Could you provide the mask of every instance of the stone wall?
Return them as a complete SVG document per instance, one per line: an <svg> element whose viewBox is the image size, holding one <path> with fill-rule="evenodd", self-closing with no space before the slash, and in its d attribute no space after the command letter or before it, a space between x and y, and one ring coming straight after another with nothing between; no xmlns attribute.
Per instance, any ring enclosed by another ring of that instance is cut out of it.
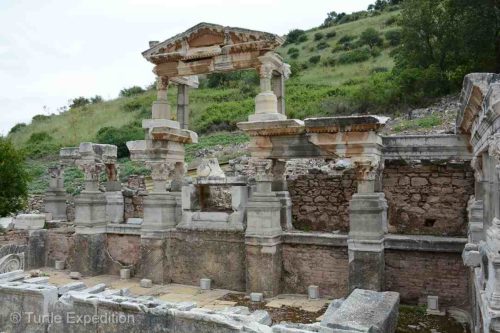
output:
<svg viewBox="0 0 500 333"><path fill-rule="evenodd" d="M440 305L464 308L468 306L468 277L467 270L462 261L461 254L455 253L419 252L413 251L391 250L385 249L385 272L386 290L396 291L400 293L402 303L409 304L425 304L427 295L438 295Z"/></svg>
<svg viewBox="0 0 500 333"><path fill-rule="evenodd" d="M469 197L473 194L474 184L474 177L469 163L427 164L406 165L399 162L386 161L383 178L383 188L388 204L388 213L389 231L393 233L406 234L421 234L451 236L462 236L466 235L467 217L466 207Z"/></svg>
<svg viewBox="0 0 500 333"><path fill-rule="evenodd" d="M55 260L61 260L66 262L66 266L71 266L71 259L70 255L74 250L74 231L64 228L59 229L49 229L47 233L47 257L46 261L47 265L53 267L55 263Z"/></svg>
<svg viewBox="0 0 500 333"><path fill-rule="evenodd" d="M141 243L139 235L107 234L106 246L108 255L113 265L111 265L109 272L111 274L119 274L119 268L131 267L133 272L139 263L141 256Z"/></svg>
<svg viewBox="0 0 500 333"><path fill-rule="evenodd" d="M144 213L143 204L144 196L148 195L147 194L144 176L132 175L128 178L126 186L125 185L123 189L124 203L124 217L125 221L129 218L143 218Z"/></svg>
<svg viewBox="0 0 500 333"><path fill-rule="evenodd" d="M347 247L338 247L311 245L283 244L282 248L283 266L283 293L292 293L307 294L307 287L310 285L319 285L321 297L329 297L338 298L347 296L348 292L348 254Z"/></svg>
<svg viewBox="0 0 500 333"><path fill-rule="evenodd" d="M292 211L293 225L296 229L306 231L323 231L328 232L339 231L344 233L349 231L349 202L353 194L356 193L356 186L355 175L352 170L336 175L329 175L317 170L311 170L309 174L305 175L300 175L287 181L289 191L292 201Z"/></svg>
<svg viewBox="0 0 500 333"><path fill-rule="evenodd" d="M245 271L245 253L244 234L239 232L224 232L206 231L178 230L173 233L166 250L167 263L165 276L169 276L173 283L181 283L194 285L198 285L200 278L211 278L213 288L221 288L239 291L244 291L246 286Z"/></svg>

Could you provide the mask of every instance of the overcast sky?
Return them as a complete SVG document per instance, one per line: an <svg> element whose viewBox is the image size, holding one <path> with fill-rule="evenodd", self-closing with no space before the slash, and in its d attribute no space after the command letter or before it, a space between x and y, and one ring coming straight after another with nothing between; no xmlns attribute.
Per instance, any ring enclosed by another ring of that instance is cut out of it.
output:
<svg viewBox="0 0 500 333"><path fill-rule="evenodd" d="M68 100L80 96L90 97L97 94L108 100L117 97L120 89L134 85L145 86L153 82L152 65L142 58L141 52L147 48L149 40L164 40L200 22L207 22L284 34L293 28L307 29L319 25L330 11L349 12L366 9L373 0L188 0L0 0L0 134L6 134L13 125L20 122L29 122L35 114L55 113L57 108L68 104Z"/></svg>

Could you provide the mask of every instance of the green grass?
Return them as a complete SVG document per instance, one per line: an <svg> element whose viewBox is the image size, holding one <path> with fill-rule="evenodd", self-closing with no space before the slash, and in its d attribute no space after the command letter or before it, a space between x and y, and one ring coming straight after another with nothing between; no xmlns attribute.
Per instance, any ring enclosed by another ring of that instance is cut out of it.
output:
<svg viewBox="0 0 500 333"><path fill-rule="evenodd" d="M431 128L435 126L441 125L444 120L436 115L432 115L412 120L404 120L393 128L395 132L401 132L406 130L410 130L422 128Z"/></svg>
<svg viewBox="0 0 500 333"><path fill-rule="evenodd" d="M199 142L196 144L190 144L186 145L186 162L190 162L194 159L194 155L198 150L206 148L211 148L220 145L224 146L228 145L235 144L245 143L249 141L249 137L246 134L238 132L234 133L223 132L221 133L215 133L210 135L204 136L199 138ZM228 156L225 161L220 160L219 162L225 162L233 157L235 157L239 154L235 154L235 156Z"/></svg>

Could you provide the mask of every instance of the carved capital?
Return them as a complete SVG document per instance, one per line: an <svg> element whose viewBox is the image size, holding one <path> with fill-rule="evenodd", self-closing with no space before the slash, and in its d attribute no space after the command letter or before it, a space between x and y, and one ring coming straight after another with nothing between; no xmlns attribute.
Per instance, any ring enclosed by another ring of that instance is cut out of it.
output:
<svg viewBox="0 0 500 333"><path fill-rule="evenodd" d="M269 81L272 77L275 67L273 64L269 63L263 63L259 68L259 75L261 79L269 79Z"/></svg>
<svg viewBox="0 0 500 333"><path fill-rule="evenodd" d="M146 165L151 171L151 176L154 182L155 181L166 181L168 178L170 173L173 169L173 165L174 164L163 161L146 161Z"/></svg>
<svg viewBox="0 0 500 333"><path fill-rule="evenodd" d="M282 66L282 74L285 80L289 79L289 78L291 75L292 74L291 67L289 64L284 63Z"/></svg>
<svg viewBox="0 0 500 333"><path fill-rule="evenodd" d="M481 180L483 177L482 163L482 159L480 157L476 156L474 156L471 161L471 166L473 169L476 180Z"/></svg>
<svg viewBox="0 0 500 333"><path fill-rule="evenodd" d="M168 77L164 76L158 76L156 79L156 89L159 90L166 90L168 89L169 79Z"/></svg>
<svg viewBox="0 0 500 333"><path fill-rule="evenodd" d="M369 161L365 161L367 162L355 162L356 178L359 181L375 181L378 169L379 169L379 165L375 165L371 162Z"/></svg>

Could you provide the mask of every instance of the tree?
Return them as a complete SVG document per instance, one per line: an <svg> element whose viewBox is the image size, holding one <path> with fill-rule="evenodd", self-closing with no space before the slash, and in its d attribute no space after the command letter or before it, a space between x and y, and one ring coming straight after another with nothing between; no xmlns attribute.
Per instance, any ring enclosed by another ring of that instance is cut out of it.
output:
<svg viewBox="0 0 500 333"><path fill-rule="evenodd" d="M397 67L426 69L432 66L436 67L456 86L460 85L465 74L474 71L495 71L497 64L498 51L495 47L499 26L498 1L488 0L407 0L402 3L403 8L401 20L402 30L402 46L399 50L396 62Z"/></svg>
<svg viewBox="0 0 500 333"><path fill-rule="evenodd" d="M96 96L90 98L90 102L93 104L99 103L103 102L103 100L102 96L98 95L94 95Z"/></svg>
<svg viewBox="0 0 500 333"><path fill-rule="evenodd" d="M139 94L144 93L145 91L144 89L138 86L133 86L129 88L125 88L121 90L119 95L122 97L130 97Z"/></svg>
<svg viewBox="0 0 500 333"><path fill-rule="evenodd" d="M293 29L287 34L285 44L291 44L299 42L299 39L306 34L304 30L297 29Z"/></svg>
<svg viewBox="0 0 500 333"><path fill-rule="evenodd" d="M80 97L78 97L72 100L71 99L70 108L72 108L81 107L86 105L90 103L90 100L82 96Z"/></svg>
<svg viewBox="0 0 500 333"><path fill-rule="evenodd" d="M28 191L27 185L29 178L29 176L25 168L24 157L22 153L15 149L10 140L0 137L0 216L6 216L23 208L27 197Z"/></svg>
<svg viewBox="0 0 500 333"><path fill-rule="evenodd" d="M382 39L379 32L373 28L367 28L367 29L363 31L359 39L361 44L364 45L368 45L371 49L375 46L380 46L384 43Z"/></svg>

